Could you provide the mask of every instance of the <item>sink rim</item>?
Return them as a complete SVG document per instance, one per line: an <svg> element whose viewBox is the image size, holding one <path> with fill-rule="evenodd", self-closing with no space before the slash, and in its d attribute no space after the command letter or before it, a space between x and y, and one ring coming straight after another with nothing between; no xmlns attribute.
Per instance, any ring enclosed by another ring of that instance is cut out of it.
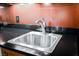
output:
<svg viewBox="0 0 79 59"><path fill-rule="evenodd" d="M44 48L42 47L32 45L26 44L19 42L21 43L17 42L19 43L15 43L16 41L15 40L19 39L25 36L30 33L36 34L39 33L38 35L43 35L42 32L31 31L31 32L26 33L22 35L12 39L8 41L10 43L22 46L30 48L41 51L45 52L50 53L54 50L57 44L56 44L55 45L56 41L57 41L58 44L59 40L61 39L57 40L56 39L50 46L45 48L44 46ZM45 34L52 35L53 35L53 33L47 33ZM55 35L55 34L54 33L54 35ZM57 35L57 34L56 33L56 35ZM61 35L61 37L62 37L62 36ZM12 43L12 41L13 41L13 42ZM54 46L53 47L53 45L54 45ZM52 48L52 49L51 50L51 48Z"/></svg>

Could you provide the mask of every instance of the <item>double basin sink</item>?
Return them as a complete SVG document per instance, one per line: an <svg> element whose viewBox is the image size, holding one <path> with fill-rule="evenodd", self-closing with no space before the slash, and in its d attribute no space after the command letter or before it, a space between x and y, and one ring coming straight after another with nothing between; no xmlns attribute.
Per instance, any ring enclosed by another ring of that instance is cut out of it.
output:
<svg viewBox="0 0 79 59"><path fill-rule="evenodd" d="M32 31L28 33L27 33L15 38L8 41L10 43L22 46L26 47L40 51L44 52L45 53L52 53L55 48L60 40L62 36L62 35L50 33L46 33L44 34L41 32Z"/></svg>

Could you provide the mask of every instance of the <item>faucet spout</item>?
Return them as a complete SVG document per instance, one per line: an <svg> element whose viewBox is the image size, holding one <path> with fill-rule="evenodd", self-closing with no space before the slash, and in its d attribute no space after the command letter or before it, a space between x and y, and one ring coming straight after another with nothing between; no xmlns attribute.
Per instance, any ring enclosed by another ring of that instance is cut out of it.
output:
<svg viewBox="0 0 79 59"><path fill-rule="evenodd" d="M38 20L34 22L37 23L41 26L42 30L42 33L45 34L45 30L46 24L44 21L45 20Z"/></svg>

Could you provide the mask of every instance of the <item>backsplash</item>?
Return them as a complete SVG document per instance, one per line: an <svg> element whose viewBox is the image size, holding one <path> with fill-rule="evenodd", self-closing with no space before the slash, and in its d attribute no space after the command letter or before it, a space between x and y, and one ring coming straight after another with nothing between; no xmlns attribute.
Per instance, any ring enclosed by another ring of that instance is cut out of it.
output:
<svg viewBox="0 0 79 59"><path fill-rule="evenodd" d="M58 27L71 28L79 28L79 21L78 20L79 16L78 18L79 12L79 7L78 9L79 5L79 4L51 4L48 6L45 5L41 3L37 3L39 4L26 4L22 5L18 4L12 5L14 6L7 7L4 9L6 13L7 16L4 16L6 20L6 22L10 23L8 24L31 24L35 25L35 21L40 19L44 18L44 19L46 22L48 26L54 27ZM16 16L19 16L20 20L19 19L19 23L16 22Z"/></svg>

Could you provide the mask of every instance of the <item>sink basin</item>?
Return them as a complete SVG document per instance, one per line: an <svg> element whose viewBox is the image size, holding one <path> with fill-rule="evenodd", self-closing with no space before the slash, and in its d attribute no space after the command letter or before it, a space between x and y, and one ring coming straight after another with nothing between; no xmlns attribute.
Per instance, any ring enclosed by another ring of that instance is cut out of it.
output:
<svg viewBox="0 0 79 59"><path fill-rule="evenodd" d="M51 33L47 33L43 34L42 32L31 31L31 32L24 34L18 37L8 41L10 43L16 44L19 45L30 48L40 51L44 52L45 53L52 53L58 43L62 36L62 35L55 34Z"/></svg>

